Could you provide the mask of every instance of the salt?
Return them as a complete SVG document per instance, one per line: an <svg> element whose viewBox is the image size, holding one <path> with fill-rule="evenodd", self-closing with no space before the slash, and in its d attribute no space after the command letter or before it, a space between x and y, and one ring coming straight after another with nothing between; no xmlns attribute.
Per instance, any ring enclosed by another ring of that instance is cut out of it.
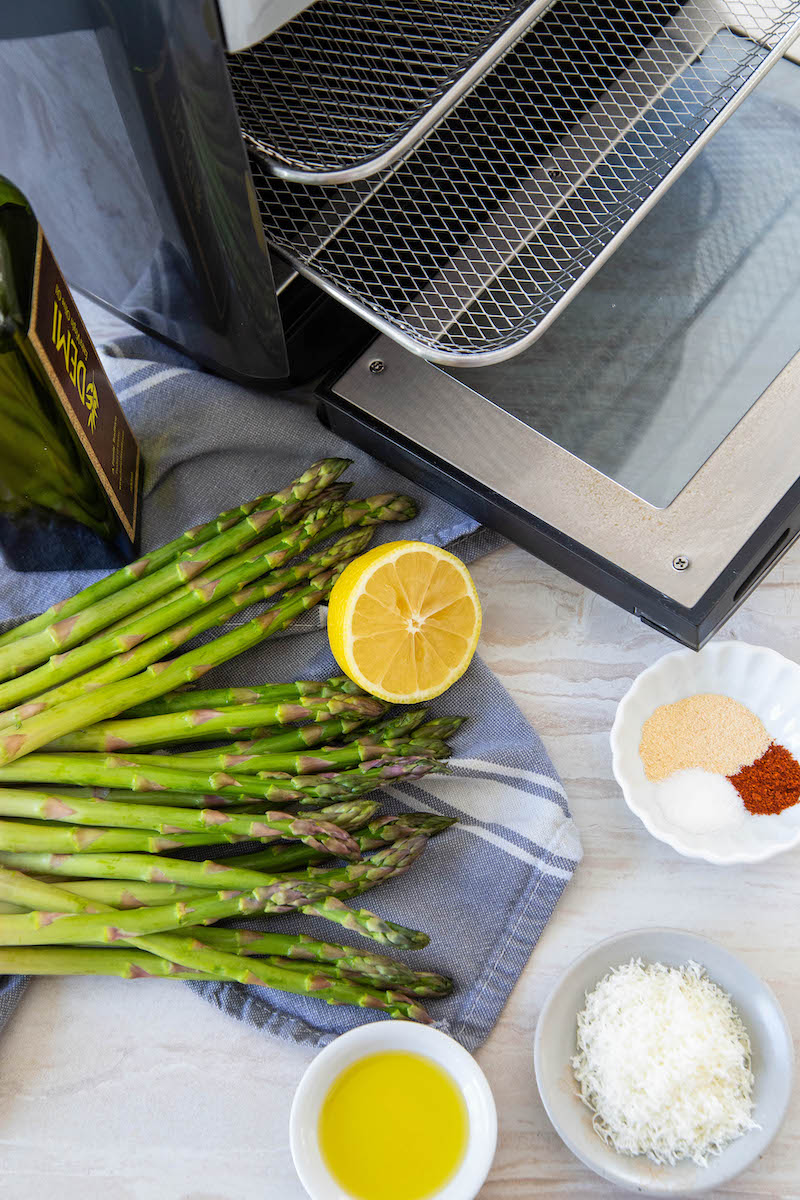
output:
<svg viewBox="0 0 800 1200"><path fill-rule="evenodd" d="M670 823L686 832L700 834L733 829L743 821L746 813L745 807L737 790L725 776L696 768L678 771L655 785L655 795L665 817Z"/></svg>

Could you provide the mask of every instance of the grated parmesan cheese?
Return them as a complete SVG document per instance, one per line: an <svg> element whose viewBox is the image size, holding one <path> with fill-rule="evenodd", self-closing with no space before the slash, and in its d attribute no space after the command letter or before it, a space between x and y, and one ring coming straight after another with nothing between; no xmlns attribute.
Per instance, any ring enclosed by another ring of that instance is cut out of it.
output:
<svg viewBox="0 0 800 1200"><path fill-rule="evenodd" d="M577 1050L571 1064L584 1103L592 1110L595 1131L618 1152L632 1156L644 1154L656 1163L673 1165L686 1157L706 1167L709 1154L718 1154L729 1142L756 1126L753 1118L750 1038L729 996L706 976L702 967L691 961L678 968L633 960L609 972L586 997L585 1007L577 1017Z"/></svg>

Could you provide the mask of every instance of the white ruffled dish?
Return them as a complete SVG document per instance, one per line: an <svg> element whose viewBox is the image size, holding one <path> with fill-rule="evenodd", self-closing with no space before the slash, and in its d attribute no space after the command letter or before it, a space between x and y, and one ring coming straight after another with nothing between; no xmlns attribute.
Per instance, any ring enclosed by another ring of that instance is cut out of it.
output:
<svg viewBox="0 0 800 1200"><path fill-rule="evenodd" d="M761 816L747 814L737 827L712 832L690 833L671 823L659 804L657 783L647 779L639 750L643 725L657 707L701 693L724 694L748 707L763 723L770 737L800 759L800 666L770 649L734 641L711 643L699 652L683 650L668 654L640 674L619 704L610 736L614 773L630 810L637 815L651 834L685 856L702 859L719 865L762 861L800 844L800 802L777 815Z"/></svg>

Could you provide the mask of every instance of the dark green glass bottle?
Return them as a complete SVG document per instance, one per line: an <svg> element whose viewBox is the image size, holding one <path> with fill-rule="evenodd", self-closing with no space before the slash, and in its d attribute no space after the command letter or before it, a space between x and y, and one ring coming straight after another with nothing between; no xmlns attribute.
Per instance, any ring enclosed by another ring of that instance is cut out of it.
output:
<svg viewBox="0 0 800 1200"><path fill-rule="evenodd" d="M141 460L137 445L66 284L26 197L0 174L0 556L15 570L89 569L117 565L136 556L139 531Z"/></svg>

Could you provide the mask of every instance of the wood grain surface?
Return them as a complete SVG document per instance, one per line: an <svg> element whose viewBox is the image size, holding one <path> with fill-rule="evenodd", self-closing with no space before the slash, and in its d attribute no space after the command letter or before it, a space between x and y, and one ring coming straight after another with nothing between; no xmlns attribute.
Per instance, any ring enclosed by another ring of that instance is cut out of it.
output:
<svg viewBox="0 0 800 1200"><path fill-rule="evenodd" d="M608 734L617 702L638 672L675 647L667 640L521 551L509 548L490 556L473 568L486 614L480 651L540 733L563 779L586 853L492 1036L478 1054L496 1095L501 1130L496 1161L480 1200L528 1200L541 1196L591 1200L622 1195L578 1163L553 1132L538 1098L532 1069L532 1041L537 1015L554 980L572 959L603 937L638 926L672 925L710 936L742 956L776 990L796 1037L800 1025L800 956L796 926L800 912L800 856L796 850L761 865L721 868L686 860L651 837L625 807L611 774ZM165 981L66 980L36 979L0 1041L0 1186L5 1200L55 1196L70 1200L303 1200L288 1150L287 1119L293 1090L314 1052L267 1039L217 1012L185 988ZM789 554L719 636L767 645L795 659L800 655L800 547ZM800 1197L800 1101L796 1096L787 1121L766 1155L756 1166L714 1197L781 1200Z"/></svg>

